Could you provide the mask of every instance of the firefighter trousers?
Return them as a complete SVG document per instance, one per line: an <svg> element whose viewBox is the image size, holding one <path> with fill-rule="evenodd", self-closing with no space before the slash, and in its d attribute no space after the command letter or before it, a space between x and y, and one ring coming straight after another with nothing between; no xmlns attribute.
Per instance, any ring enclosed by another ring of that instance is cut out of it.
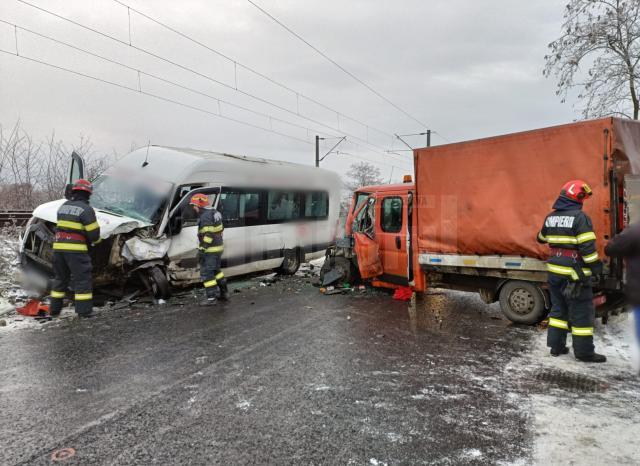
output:
<svg viewBox="0 0 640 466"><path fill-rule="evenodd" d="M50 304L50 311L51 315L55 316L60 314L66 294L69 289L73 292L72 296L74 300L76 313L80 315L86 315L92 312L92 266L91 259L88 253L68 252L56 252L53 253L53 262L54 278L52 285Z"/></svg>
<svg viewBox="0 0 640 466"><path fill-rule="evenodd" d="M228 292L226 280L222 271L221 270L221 253L206 253L201 251L199 254L200 274L205 290L207 298L213 298L222 297L226 299L228 296Z"/></svg>
<svg viewBox="0 0 640 466"><path fill-rule="evenodd" d="M571 331L575 357L588 357L594 354L593 336L595 313L593 302L593 291L590 283L584 284L577 298L568 298L563 295L563 291L571 279L550 273L548 281L552 308L549 314L549 323L547 337L547 345L553 350L558 351L565 347L567 335Z"/></svg>

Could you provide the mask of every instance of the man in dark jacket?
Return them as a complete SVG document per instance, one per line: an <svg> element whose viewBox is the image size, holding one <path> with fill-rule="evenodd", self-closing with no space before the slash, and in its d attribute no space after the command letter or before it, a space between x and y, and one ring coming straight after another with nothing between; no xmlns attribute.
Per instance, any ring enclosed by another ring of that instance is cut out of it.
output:
<svg viewBox="0 0 640 466"><path fill-rule="evenodd" d="M94 210L89 204L89 199L92 192L92 186L90 182L80 178L74 185L72 189L71 199L62 204L57 213L57 221L55 239L53 246L53 259L54 279L52 286L50 304L50 314L55 317L60 314L66 292L70 284L74 293L75 310L79 317L88 317L92 315L92 263L89 254L89 247L100 242L100 228Z"/></svg>
<svg viewBox="0 0 640 466"><path fill-rule="evenodd" d="M224 274L221 270L221 258L223 250L223 231L222 214L210 206L208 196L201 194L195 194L191 199L190 204L199 215L198 222L199 256L200 272L205 290L206 298L200 305L209 306L214 305L218 297L222 300L228 300L228 290Z"/></svg>
<svg viewBox="0 0 640 466"><path fill-rule="evenodd" d="M572 180L564 185L560 195L553 206L554 211L547 216L538 237L538 241L550 245L551 253L546 265L549 273L548 283L552 306L549 316L549 323L547 341L552 357L568 353L566 342L567 333L571 331L575 358L584 362L606 362L606 357L594 352L593 335L595 312L590 278L596 277L602 273L602 266L596 247L596 236L590 219L582 210L584 200L593 194L586 181Z"/></svg>
<svg viewBox="0 0 640 466"><path fill-rule="evenodd" d="M624 258L626 267L626 277L625 292L628 302L633 308L637 340L640 344L640 223L634 223L612 238L605 247L606 256Z"/></svg>

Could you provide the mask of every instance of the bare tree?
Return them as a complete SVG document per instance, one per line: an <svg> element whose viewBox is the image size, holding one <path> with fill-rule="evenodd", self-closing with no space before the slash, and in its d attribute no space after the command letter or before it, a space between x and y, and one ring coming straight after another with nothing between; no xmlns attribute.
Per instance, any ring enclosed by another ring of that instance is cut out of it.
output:
<svg viewBox="0 0 640 466"><path fill-rule="evenodd" d="M68 146L61 140L57 139L54 131L44 142L35 142L18 121L8 132L0 124L0 207L7 209L30 209L43 202L60 198L63 194L68 175L70 155L74 150L85 158L85 176L90 179L95 179L108 165L110 158L93 150L93 144L87 136L80 135L77 142Z"/></svg>
<svg viewBox="0 0 640 466"><path fill-rule="evenodd" d="M549 44L550 54L545 57L546 65L544 72L546 77L555 76L558 80L556 93L565 101L569 90L579 89L578 99L583 103L581 111L585 118L615 115L638 119L640 111L640 104L637 81L639 77L640 47L640 0L572 0L567 4L564 15L563 35Z"/></svg>
<svg viewBox="0 0 640 466"><path fill-rule="evenodd" d="M381 175L380 169L369 163L363 161L352 165L347 173L348 180L344 183L352 192L363 186L382 184L383 182Z"/></svg>

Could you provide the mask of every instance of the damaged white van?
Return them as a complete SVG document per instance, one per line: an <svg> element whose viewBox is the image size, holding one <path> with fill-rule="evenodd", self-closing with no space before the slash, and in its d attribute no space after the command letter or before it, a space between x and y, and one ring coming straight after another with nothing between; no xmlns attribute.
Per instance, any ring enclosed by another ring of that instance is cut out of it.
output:
<svg viewBox="0 0 640 466"><path fill-rule="evenodd" d="M341 181L338 175L329 171L297 164L204 151L155 146L149 146L131 152L94 181L94 192L90 201L96 212L103 241L92 249L94 286L121 297L131 285L146 287L157 298L169 297L172 287L182 287L200 282L197 255L197 217L188 202L195 193L207 193L211 202L223 215L224 237L223 269L226 277L272 269L288 274L294 274L302 261L322 257L326 248L335 240L338 224ZM21 237L20 256L25 276L41 277L39 290L44 292L52 273L52 250L57 212L64 199L37 206ZM69 184L84 176L84 163L80 156L72 154Z"/></svg>

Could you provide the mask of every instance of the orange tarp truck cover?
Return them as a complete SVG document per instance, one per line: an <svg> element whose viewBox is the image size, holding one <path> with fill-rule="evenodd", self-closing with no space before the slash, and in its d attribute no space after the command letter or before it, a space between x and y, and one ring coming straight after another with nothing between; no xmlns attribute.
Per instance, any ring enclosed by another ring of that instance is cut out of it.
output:
<svg viewBox="0 0 640 466"><path fill-rule="evenodd" d="M547 259L548 247L537 243L536 236L565 182L574 179L583 179L592 187L594 194L585 204L585 212L591 216L598 239L598 249L602 256L605 235L611 235L611 218L604 210L610 208L610 183L604 180L614 163L620 177L627 173L640 174L640 123L628 120L606 118L472 141L420 149L414 151L418 218L418 252L445 253L468 255L518 255Z"/></svg>

